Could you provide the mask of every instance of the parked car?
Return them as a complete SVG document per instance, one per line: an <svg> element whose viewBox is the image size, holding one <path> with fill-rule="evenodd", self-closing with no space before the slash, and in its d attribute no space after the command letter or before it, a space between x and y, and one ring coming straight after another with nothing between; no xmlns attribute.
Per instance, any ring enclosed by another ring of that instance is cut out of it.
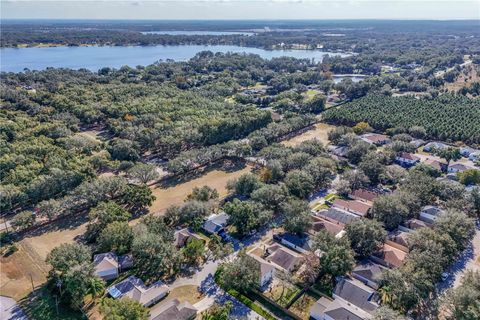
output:
<svg viewBox="0 0 480 320"><path fill-rule="evenodd" d="M441 277L442 281L446 281L450 276L451 275L447 272L443 272L445 273L442 273Z"/></svg>

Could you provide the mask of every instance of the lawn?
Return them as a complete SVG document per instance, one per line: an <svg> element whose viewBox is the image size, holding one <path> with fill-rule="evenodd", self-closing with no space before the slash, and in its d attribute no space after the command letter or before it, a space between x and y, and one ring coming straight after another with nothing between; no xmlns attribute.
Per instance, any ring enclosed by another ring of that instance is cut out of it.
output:
<svg viewBox="0 0 480 320"><path fill-rule="evenodd" d="M307 294L303 294L289 309L289 310L297 315L301 318L307 320L309 319L310 315L310 309L317 299Z"/></svg>
<svg viewBox="0 0 480 320"><path fill-rule="evenodd" d="M313 139L317 139L325 145L329 144L328 136L328 132L335 128L335 126L324 123L316 123L313 129L305 132L288 140L283 141L282 144L289 146L295 146L301 143L301 142Z"/></svg>
<svg viewBox="0 0 480 320"><path fill-rule="evenodd" d="M178 299L181 303L187 301L193 305L204 298L204 295L199 292L198 290L198 286L194 285L184 285L186 286L182 286L172 289L169 294L165 300L165 301L169 301L174 299Z"/></svg>
<svg viewBox="0 0 480 320"><path fill-rule="evenodd" d="M264 292L264 295L284 307L288 304L297 293L301 291L301 289L292 284L287 284L283 287L281 280L276 280L270 289Z"/></svg>

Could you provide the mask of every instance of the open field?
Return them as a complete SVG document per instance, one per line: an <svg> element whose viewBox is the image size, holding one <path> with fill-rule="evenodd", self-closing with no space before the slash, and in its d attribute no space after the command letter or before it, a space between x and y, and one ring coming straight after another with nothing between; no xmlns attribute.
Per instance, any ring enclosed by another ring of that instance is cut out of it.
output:
<svg viewBox="0 0 480 320"><path fill-rule="evenodd" d="M328 143L328 132L332 130L335 126L324 123L317 123L314 129L307 131L300 135L294 137L288 140L281 142L286 146L295 146L301 143L301 142L313 139L317 139L325 145L329 144Z"/></svg>
<svg viewBox="0 0 480 320"><path fill-rule="evenodd" d="M243 174L251 171L252 167L247 165L243 166L236 164L232 166L216 166L207 170L202 174L195 178L182 183L171 184L152 186L152 191L156 198L149 211L156 213L163 213L166 209L172 205L179 205L183 203L188 194L190 194L194 187L199 187L207 185L218 190L220 198L224 198L227 194L226 184L229 180L237 178Z"/></svg>
<svg viewBox="0 0 480 320"><path fill-rule="evenodd" d="M454 92L456 92L462 88L462 87L466 86L468 87L472 85L472 83L480 80L480 71L476 66L472 64L467 64L464 68L456 80L452 83L445 83L444 87L449 91ZM465 72L466 74L463 73Z"/></svg>
<svg viewBox="0 0 480 320"><path fill-rule="evenodd" d="M86 229L86 223L77 224L73 226L64 226L65 222L61 220L51 226L56 230L43 232L26 237L17 243L18 251L6 257L0 257L0 289L1 295L9 296L17 300L25 296L31 292L32 288L32 280L35 287L39 286L45 282L49 268L45 261L47 254L54 248L63 243L67 243L74 242L76 238L84 233Z"/></svg>

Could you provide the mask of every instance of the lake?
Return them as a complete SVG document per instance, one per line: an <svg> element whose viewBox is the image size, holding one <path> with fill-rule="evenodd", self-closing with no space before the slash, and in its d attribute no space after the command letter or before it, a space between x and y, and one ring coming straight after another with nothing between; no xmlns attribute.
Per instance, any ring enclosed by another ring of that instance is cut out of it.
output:
<svg viewBox="0 0 480 320"><path fill-rule="evenodd" d="M0 48L0 71L19 72L27 68L31 70L42 70L48 67L78 69L83 68L96 71L103 67L119 68L125 65L133 67L140 65L148 65L160 60L172 59L176 61L185 61L193 57L199 52L207 50L214 52L221 52L246 53L257 54L266 59L285 56L300 58L316 59L319 63L327 53L332 56L348 56L348 54L327 52L316 50L266 50L257 48L222 45L187 45L165 46L100 46L78 47L56 47L34 48Z"/></svg>
<svg viewBox="0 0 480 320"><path fill-rule="evenodd" d="M164 31L152 31L140 32L145 35L150 34L154 34L175 35L212 35L216 36L229 35L241 35L250 36L255 34L252 32L230 31L189 31L169 30L171 31L166 30Z"/></svg>

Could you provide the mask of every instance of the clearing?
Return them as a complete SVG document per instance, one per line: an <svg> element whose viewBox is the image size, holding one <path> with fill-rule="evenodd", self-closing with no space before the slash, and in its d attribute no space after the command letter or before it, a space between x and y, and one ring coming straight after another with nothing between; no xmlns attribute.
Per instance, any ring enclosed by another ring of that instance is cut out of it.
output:
<svg viewBox="0 0 480 320"><path fill-rule="evenodd" d="M32 280L35 287L43 284L46 280L49 268L45 261L47 254L54 248L63 243L69 243L74 242L77 237L83 234L86 230L86 224L82 220L73 226L65 224L67 219L63 219L47 227L50 229L54 227L53 231L38 231L33 234L28 236L16 243L19 250L8 256L0 257L0 290L3 295L11 297L17 300L24 297L32 291Z"/></svg>
<svg viewBox="0 0 480 320"><path fill-rule="evenodd" d="M182 183L175 183L152 186L152 191L156 198L156 199L150 208L150 212L157 213L164 213L166 209L172 205L179 205L183 203L188 194L190 194L194 187L201 187L205 185L215 188L218 192L221 199L225 197L228 193L226 187L228 181L237 178L243 174L251 171L252 167L248 165L241 165L237 163L233 164L224 164L220 166L215 166L203 172L200 176Z"/></svg>
<svg viewBox="0 0 480 320"><path fill-rule="evenodd" d="M317 123L312 130L307 131L300 135L294 137L288 140L283 141L282 144L286 146L295 146L301 143L301 142L313 139L317 139L325 145L329 143L328 137L328 133L336 127L325 123Z"/></svg>

